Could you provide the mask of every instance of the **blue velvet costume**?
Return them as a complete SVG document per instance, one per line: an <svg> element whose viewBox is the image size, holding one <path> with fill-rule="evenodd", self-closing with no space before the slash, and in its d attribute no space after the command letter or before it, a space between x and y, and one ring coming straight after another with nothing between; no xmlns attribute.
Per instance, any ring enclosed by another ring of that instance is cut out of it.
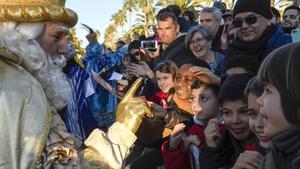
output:
<svg viewBox="0 0 300 169"><path fill-rule="evenodd" d="M105 68L109 72L105 74L103 78L113 87L116 88L117 86L115 81L108 81L109 77L110 77L112 72L112 68L116 67L122 63L122 59L125 54L127 54L127 47L123 46L115 52L111 53L104 53L103 49L103 45L96 43L90 43L86 48L86 55L83 61L87 71L93 71L98 73ZM100 128L106 128L110 126L115 120L115 116L114 114L116 109L117 103L117 97L110 93L100 85L95 83L96 93L88 98L89 106L90 109L93 113L97 121Z"/></svg>

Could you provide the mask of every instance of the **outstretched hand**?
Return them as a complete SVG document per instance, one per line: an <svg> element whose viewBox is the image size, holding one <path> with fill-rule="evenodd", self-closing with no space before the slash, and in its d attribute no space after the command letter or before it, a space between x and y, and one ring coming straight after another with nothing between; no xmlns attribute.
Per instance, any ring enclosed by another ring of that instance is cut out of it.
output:
<svg viewBox="0 0 300 169"><path fill-rule="evenodd" d="M263 158L263 157L259 152L255 151L246 151L242 153L241 153L238 158L233 168L231 169L258 169Z"/></svg>
<svg viewBox="0 0 300 169"><path fill-rule="evenodd" d="M150 78L153 78L154 76L153 72L147 64L146 62L140 62L140 64L131 63L128 67L128 69L129 73L134 75L138 77L139 76L146 76Z"/></svg>
<svg viewBox="0 0 300 169"><path fill-rule="evenodd" d="M166 111L163 107L156 103L149 101L147 103L151 109L154 116L154 117L165 118L165 117L167 114L167 109Z"/></svg>
<svg viewBox="0 0 300 169"><path fill-rule="evenodd" d="M169 147L171 150L175 150L178 146L182 139L182 135L184 134L184 130L186 126L182 123L180 123L176 125L175 126L171 133Z"/></svg>
<svg viewBox="0 0 300 169"><path fill-rule="evenodd" d="M116 112L116 121L123 124L134 133L137 131L141 123L144 116L153 117L153 115L150 110L149 106L140 98L135 98L133 97L138 88L141 84L143 79L142 78L138 78L128 91L119 104L118 104Z"/></svg>
<svg viewBox="0 0 300 169"><path fill-rule="evenodd" d="M220 131L218 123L219 123L218 119L210 119L207 126L204 131L205 136L206 140L206 145L209 147L215 148L219 146L221 137Z"/></svg>

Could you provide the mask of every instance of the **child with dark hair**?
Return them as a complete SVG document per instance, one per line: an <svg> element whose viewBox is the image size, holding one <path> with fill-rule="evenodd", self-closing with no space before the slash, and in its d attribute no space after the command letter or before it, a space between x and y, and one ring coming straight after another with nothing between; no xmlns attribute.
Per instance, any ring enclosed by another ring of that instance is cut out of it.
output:
<svg viewBox="0 0 300 169"><path fill-rule="evenodd" d="M228 59L225 63L225 73L228 75L237 74L241 74L245 73L254 76L256 75L259 68L260 63L253 57L252 56L243 54L238 54L240 55L234 55Z"/></svg>
<svg viewBox="0 0 300 169"><path fill-rule="evenodd" d="M300 168L300 100L300 65L299 67L300 59L299 55L300 51L300 43L293 43L284 46L274 51L265 59L260 68L258 75L258 81L264 85L264 92L257 100L260 107L260 112L264 118L265 123L264 132L272 137L271 145L269 153L266 157L261 166L262 169L274 168L275 169L293 169Z"/></svg>
<svg viewBox="0 0 300 169"><path fill-rule="evenodd" d="M265 134L264 131L264 124L263 120L264 120L263 116L259 112L259 104L257 103L257 99L261 96L264 90L263 84L259 83L257 77L253 77L248 83L246 88L244 92L245 97L247 97L248 103L248 104L249 126L252 131L258 138L260 142L260 145L265 149L269 149L269 145L270 143L271 137Z"/></svg>
<svg viewBox="0 0 300 169"><path fill-rule="evenodd" d="M168 108L168 103L167 105L168 99L168 95L171 89L173 89L175 84L175 80L177 76L178 68L174 62L168 60L160 63L155 67L154 71L155 77L157 84L160 89L160 91L156 92L153 96L149 98L149 101L151 101L160 105L164 108Z"/></svg>
<svg viewBox="0 0 300 169"><path fill-rule="evenodd" d="M224 123L227 130L222 135L220 132L218 119L211 119L208 124L204 132L206 140L206 144L200 156L200 165L202 169L228 168L232 168L240 154L246 150L257 150L258 146L258 142L256 137L251 131L249 127L249 120L247 102L243 95L244 90L250 78L245 75L235 75L227 78L225 82L222 85L218 94L218 99L224 119Z"/></svg>
<svg viewBox="0 0 300 169"><path fill-rule="evenodd" d="M262 84L258 82L257 78L253 77L248 83L246 88L244 92L245 99L247 99L248 104L249 126L251 130L256 136L259 140L260 146L266 150L268 150L270 145L271 137L267 135L264 131L264 117L259 112L259 106L257 102L257 100L261 95L262 94L264 89ZM259 168L259 166L265 154L261 154L260 152L254 151L246 151L242 153L241 153L235 164L233 168L235 169L246 168Z"/></svg>
<svg viewBox="0 0 300 169"><path fill-rule="evenodd" d="M192 144L197 146L200 151L204 147L205 143L204 129L205 129L210 118L214 118L221 119L221 112L220 114L217 98L219 87L214 85L206 84L196 79L192 86L192 96L191 98L193 113L194 114L193 121L188 123L181 123L176 125L173 130L170 137L169 141L162 146L162 150L164 158L164 165L165 169L188 169L192 168L189 159L194 157L189 156L190 146ZM220 124L221 133L224 129L224 125ZM198 161L198 158L195 160Z"/></svg>

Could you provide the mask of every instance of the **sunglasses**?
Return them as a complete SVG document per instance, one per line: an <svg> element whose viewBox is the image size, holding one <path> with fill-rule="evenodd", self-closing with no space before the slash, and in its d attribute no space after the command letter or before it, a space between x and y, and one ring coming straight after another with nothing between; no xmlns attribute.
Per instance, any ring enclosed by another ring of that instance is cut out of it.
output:
<svg viewBox="0 0 300 169"><path fill-rule="evenodd" d="M262 16L250 15L248 15L247 17L243 19L244 18L235 18L232 22L232 24L235 26L233 27L239 28L237 27L242 27L244 20L246 24L251 25L256 23L258 18Z"/></svg>

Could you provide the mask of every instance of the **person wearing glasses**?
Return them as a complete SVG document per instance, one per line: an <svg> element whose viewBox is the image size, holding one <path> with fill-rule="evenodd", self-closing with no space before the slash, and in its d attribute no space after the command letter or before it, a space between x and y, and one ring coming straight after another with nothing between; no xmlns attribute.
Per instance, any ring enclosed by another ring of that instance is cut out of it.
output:
<svg viewBox="0 0 300 169"><path fill-rule="evenodd" d="M270 7L270 1L266 0L239 0L235 5L233 11L233 24L237 29L237 36L229 46L227 54L227 59L231 56L242 53L253 56L261 63L267 55L275 49L283 45L291 42L291 36L284 33L279 25L274 25L271 23L272 15Z"/></svg>
<svg viewBox="0 0 300 169"><path fill-rule="evenodd" d="M213 33L209 29L207 26L202 25L198 25L193 27L188 31L188 32L185 38L185 42L186 48L187 48L192 51L192 52L196 57L197 58L205 61L210 67L210 71L221 77L221 74L223 74L224 60L224 55L219 52L215 51L212 50L211 47L214 37Z"/></svg>

